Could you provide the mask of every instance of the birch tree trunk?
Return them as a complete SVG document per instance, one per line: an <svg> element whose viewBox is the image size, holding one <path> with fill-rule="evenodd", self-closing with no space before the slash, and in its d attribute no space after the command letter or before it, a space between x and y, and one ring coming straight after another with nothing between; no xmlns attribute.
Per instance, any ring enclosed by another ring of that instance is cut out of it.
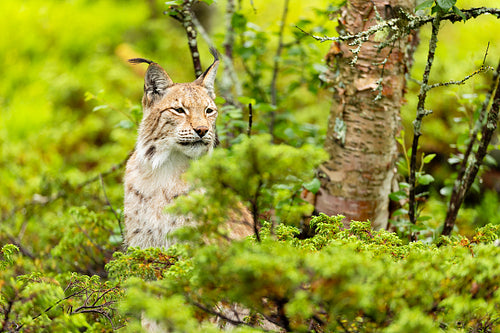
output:
<svg viewBox="0 0 500 333"><path fill-rule="evenodd" d="M395 140L400 130L400 118L399 113L405 89L405 75L410 67L413 50L418 41L415 35L396 42L392 49L388 47L378 52L376 46L388 37L379 34L362 45L356 64L351 66L353 47L343 43L334 43L326 58L337 63L331 74L334 78L335 98L330 114L325 148L331 159L320 167L321 188L317 195L315 204L316 210L330 215L339 214L346 216L347 220L370 221L375 228L386 228L389 216L389 196L396 172L395 165L398 148ZM342 10L338 29L341 34L355 34L377 24L375 6L380 16L386 20L394 17L400 8L406 11L414 11L414 0L349 0ZM379 91L375 91L379 78L383 78L381 95L381 99L375 100ZM381 64L387 58L385 66Z"/></svg>

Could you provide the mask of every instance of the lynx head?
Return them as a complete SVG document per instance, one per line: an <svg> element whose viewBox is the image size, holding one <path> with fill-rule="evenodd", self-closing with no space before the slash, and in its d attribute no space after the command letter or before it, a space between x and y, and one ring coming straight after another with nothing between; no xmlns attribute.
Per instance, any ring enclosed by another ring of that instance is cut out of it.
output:
<svg viewBox="0 0 500 333"><path fill-rule="evenodd" d="M151 61L144 59L131 59L130 62L135 63L147 62L149 66L145 75L144 92L142 101L143 111L143 118L140 124L136 149L140 159L145 162L149 162L154 170L168 161L172 161L176 159L191 159L200 157L213 149L217 140L215 127L216 119L218 114L215 102L214 82L219 62L216 50L210 50L214 57L214 61L210 67L194 81L189 83L173 83L169 76L161 66Z"/></svg>

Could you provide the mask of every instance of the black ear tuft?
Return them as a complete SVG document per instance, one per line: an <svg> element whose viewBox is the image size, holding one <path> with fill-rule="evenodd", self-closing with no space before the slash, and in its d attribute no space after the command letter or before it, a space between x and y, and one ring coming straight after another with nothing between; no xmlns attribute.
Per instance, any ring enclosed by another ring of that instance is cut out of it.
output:
<svg viewBox="0 0 500 333"><path fill-rule="evenodd" d="M127 61L133 64L137 64L144 63L150 64L155 63L152 61L147 59L141 58L132 58Z"/></svg>
<svg viewBox="0 0 500 333"><path fill-rule="evenodd" d="M211 98L213 99L215 98L214 85L215 78L217 71L218 66L220 61L219 60L219 55L216 49L212 47L209 52L214 56L214 60L211 66L194 81L195 84L198 84L206 88Z"/></svg>
<svg viewBox="0 0 500 333"><path fill-rule="evenodd" d="M219 59L219 54L216 48L214 47L210 47L209 52L210 50L210 52L214 58L214 62L218 61Z"/></svg>

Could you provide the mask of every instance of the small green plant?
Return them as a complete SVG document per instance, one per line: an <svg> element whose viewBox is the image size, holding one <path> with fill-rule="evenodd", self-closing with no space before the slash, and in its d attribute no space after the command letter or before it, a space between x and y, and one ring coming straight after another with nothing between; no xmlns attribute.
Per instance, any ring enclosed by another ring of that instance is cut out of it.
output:
<svg viewBox="0 0 500 333"><path fill-rule="evenodd" d="M410 222L408 211L409 207L409 185L407 181L402 181L398 183L399 190L391 193L388 197L400 207L393 212L390 222L397 229L401 236L411 239L416 239L420 234L424 237L429 237L429 228L425 227L425 222L432 218L432 216L422 215L420 206L424 203L429 192L424 190L416 194L417 203L416 214L416 225ZM397 140L401 147L403 156L397 161L398 171L407 179L410 174L410 160L412 153L412 148L407 148L405 141L405 132L401 131L400 135ZM419 169L416 173L416 181L420 188L425 188L435 181L432 175L426 173L424 169L425 165L429 163L435 158L436 154L426 154L422 153L420 161ZM432 241L432 232L431 239Z"/></svg>
<svg viewBox="0 0 500 333"><path fill-rule="evenodd" d="M230 149L217 149L209 156L204 157L192 164L186 178L194 185L194 192L188 196L180 197L176 200L177 204L169 210L178 214L190 214L195 220L200 222L200 228L213 233L220 231L219 226L230 219L232 214L240 217L241 203L250 212L256 238L260 240L259 231L262 216L275 215L268 219L276 223L280 222L299 226L302 218L312 213L313 207L298 197L304 183L311 181L314 169L326 156L322 150L309 145L298 148L285 145L272 145L270 135L256 135L249 138L245 136ZM214 199L206 205L206 197ZM271 211L275 206L279 206L279 210Z"/></svg>

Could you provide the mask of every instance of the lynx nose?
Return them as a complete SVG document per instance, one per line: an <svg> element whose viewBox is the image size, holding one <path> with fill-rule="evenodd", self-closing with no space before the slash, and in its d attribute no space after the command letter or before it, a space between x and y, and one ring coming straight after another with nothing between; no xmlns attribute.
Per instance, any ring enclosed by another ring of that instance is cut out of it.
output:
<svg viewBox="0 0 500 333"><path fill-rule="evenodd" d="M204 136L208 131L208 127L204 126L199 126L194 129L197 134L198 134L200 138L203 138Z"/></svg>

